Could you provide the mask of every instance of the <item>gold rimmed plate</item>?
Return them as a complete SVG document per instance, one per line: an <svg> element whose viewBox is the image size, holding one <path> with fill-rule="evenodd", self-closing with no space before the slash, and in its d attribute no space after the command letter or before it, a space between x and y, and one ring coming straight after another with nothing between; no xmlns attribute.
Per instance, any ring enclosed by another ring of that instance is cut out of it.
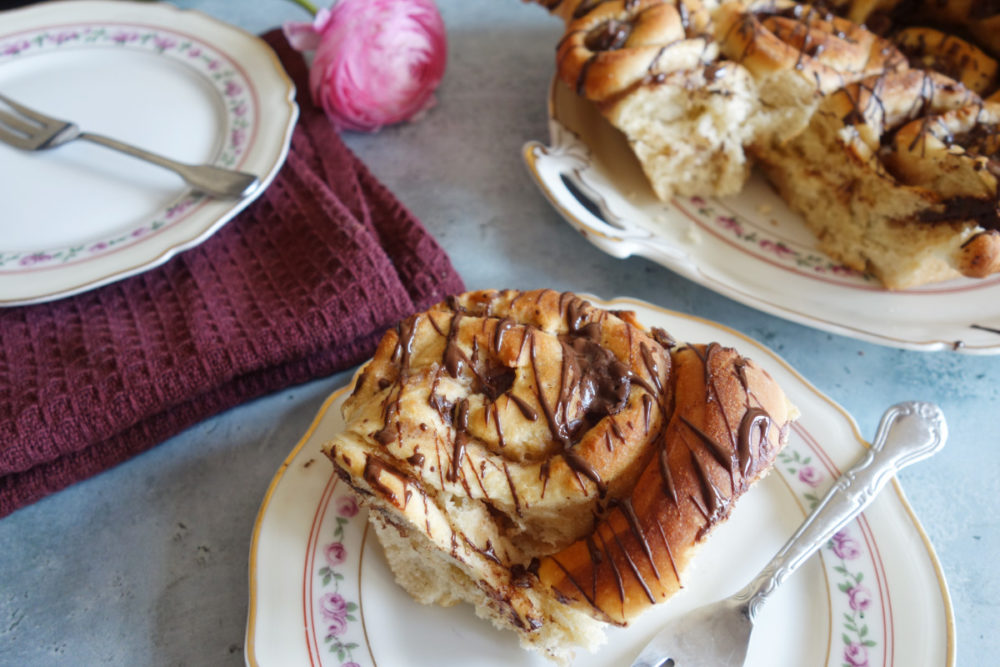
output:
<svg viewBox="0 0 1000 667"><path fill-rule="evenodd" d="M262 180L261 194L285 160L297 114L293 85L270 48L257 37L196 11L183 11L165 3L140 3L85 0L77 2L48 2L0 14L0 88L7 96L55 117L71 119L87 130L103 133L184 162L207 163L254 173ZM239 200L213 199L192 191L173 173L86 142L73 142L54 150L28 153L0 143L0 306L13 306L47 301L85 291L146 270L205 240L252 201L253 196Z"/></svg>
<svg viewBox="0 0 1000 667"><path fill-rule="evenodd" d="M250 598L245 653L247 665L424 666L549 666L548 660L519 648L513 633L498 631L463 604L448 608L420 606L396 585L378 544L351 493L322 454L319 447L343 427L340 410L347 388L333 394L280 468L266 493L253 532L250 556ZM867 509L778 591L760 615L747 666L790 665L928 667L955 665L954 619L947 587L932 546L895 481ZM662 327L678 340L717 341L753 358L774 377L803 412L774 471L743 498L730 520L715 531L684 578L683 592L648 612L629 628L609 628L607 643L596 654L578 653L574 667L628 664L664 620L735 591L756 574L800 524L814 503L867 446L850 417L766 347L721 325L624 297L607 302L593 300L602 307L634 310L645 325Z"/></svg>
<svg viewBox="0 0 1000 667"><path fill-rule="evenodd" d="M595 246L614 257L642 256L708 288L753 308L814 328L893 347L916 350L953 349L967 353L1000 354L1000 275L979 280L963 279L901 291L886 291L875 279L843 267L817 250L815 238L798 215L789 209L759 173L754 173L742 193L728 197L676 197L665 203L655 197L623 135L610 125L592 104L576 95L557 78L550 88L548 144L533 140L524 146L523 155L533 180L560 215Z"/></svg>

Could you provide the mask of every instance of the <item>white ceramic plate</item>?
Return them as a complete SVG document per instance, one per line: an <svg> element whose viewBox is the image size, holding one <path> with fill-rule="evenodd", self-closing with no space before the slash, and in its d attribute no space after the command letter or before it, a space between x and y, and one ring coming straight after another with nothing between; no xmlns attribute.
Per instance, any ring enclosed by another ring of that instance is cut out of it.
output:
<svg viewBox="0 0 1000 667"><path fill-rule="evenodd" d="M549 94L550 146L530 141L523 150L530 171L541 190L563 217L597 247L615 257L643 256L721 294L768 313L823 330L895 347L923 350L952 348L971 353L1000 353L1000 275L981 280L965 279L898 292L887 291L874 279L839 266L816 249L814 236L757 173L740 195L722 198L674 198L668 204L656 199L626 141L593 107L556 79Z"/></svg>
<svg viewBox="0 0 1000 667"><path fill-rule="evenodd" d="M294 101L294 88L271 49L257 37L197 12L181 11L169 4L98 1L44 3L0 14L0 92L47 114L77 122L83 129L115 137L181 161L212 164L252 172L268 185L285 159L298 110ZM174 173L87 142L77 141L50 151L29 154L0 143L0 305L16 305L44 301L84 291L148 269L205 240L252 200L215 200L193 192Z"/></svg>
<svg viewBox="0 0 1000 667"><path fill-rule="evenodd" d="M488 622L477 619L468 604L447 608L420 606L396 585L365 517L320 451L321 444L344 426L339 409L347 390L340 390L327 400L313 424L282 465L266 494L253 533L250 557L250 599L245 654L248 665L495 667L525 666L552 667L544 658L520 649L512 633L495 630ZM763 610L751 647L747 666L943 667L955 665L953 616L948 591L933 550L896 482L888 486L865 512L779 589ZM684 578L685 590L625 629L610 628L608 642L598 653L578 655L575 667L627 665L663 621L699 605L733 593L755 575L801 523L810 507L866 447L852 419L769 350L736 332L707 321L627 299L617 299L602 306L635 310L646 325L663 327L677 339L733 345L762 365L776 378L803 413L775 471L743 498L730 520L715 531Z"/></svg>

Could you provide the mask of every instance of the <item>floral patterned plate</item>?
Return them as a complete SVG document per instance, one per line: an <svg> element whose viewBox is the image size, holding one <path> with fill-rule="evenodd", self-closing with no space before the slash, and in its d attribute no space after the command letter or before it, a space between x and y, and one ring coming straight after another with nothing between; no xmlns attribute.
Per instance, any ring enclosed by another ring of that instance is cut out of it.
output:
<svg viewBox="0 0 1000 667"><path fill-rule="evenodd" d="M842 267L815 249L815 239L796 214L789 209L758 173L740 195L722 198L675 198L665 204L655 197L625 139L596 110L557 79L552 83L549 102L550 146L534 141L525 145L523 154L533 178L557 211L595 246L614 257L643 256L725 296L768 313L815 328L899 348L925 350L952 348L971 353L1000 354L1000 275L981 280L966 279L890 293L874 279Z"/></svg>
<svg viewBox="0 0 1000 667"><path fill-rule="evenodd" d="M183 161L214 164L256 173L267 186L285 159L297 113L293 86L270 48L256 37L197 12L181 11L169 4L99 1L41 3L28 8L0 13L0 89L8 96L51 115L76 121L84 129L103 133ZM86 142L75 142L50 151L29 154L0 143L0 306L40 302L84 291L148 269L205 240L252 200L224 201L194 193L173 173Z"/></svg>
<svg viewBox="0 0 1000 667"><path fill-rule="evenodd" d="M521 649L513 636L475 617L468 604L447 608L420 606L396 585L362 511L319 450L322 443L343 427L340 408L346 388L329 397L308 431L285 461L267 490L253 533L250 555L250 599L245 651L247 665L467 667L551 666L544 658ZM775 594L763 611L751 645L747 666L804 665L834 667L950 667L955 663L955 632L949 594L933 549L897 483L888 486L864 514L844 529ZM596 654L581 653L573 664L582 667L628 664L664 620L735 591L759 571L790 535L839 474L862 454L865 444L851 418L768 349L728 328L629 299L616 299L601 306L635 310L646 325L663 327L679 340L716 341L736 347L766 368L781 384L803 413L774 472L743 498L731 519L712 534L685 578L683 592L648 612L629 628L608 630L608 642Z"/></svg>

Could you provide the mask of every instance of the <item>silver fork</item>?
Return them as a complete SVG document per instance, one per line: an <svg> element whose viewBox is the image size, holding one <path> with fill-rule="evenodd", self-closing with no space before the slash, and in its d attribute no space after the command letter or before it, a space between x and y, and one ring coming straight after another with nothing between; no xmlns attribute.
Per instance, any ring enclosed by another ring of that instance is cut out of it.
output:
<svg viewBox="0 0 1000 667"><path fill-rule="evenodd" d="M153 163L171 170L178 174L190 185L197 190L214 197L230 199L240 199L253 193L261 185L258 177L252 174L209 165L192 165L176 161L103 135L81 131L77 125L71 122L54 118L43 114L0 94L0 100L16 114L0 109L0 141L21 149L33 151L56 147L77 139L83 139Z"/></svg>
<svg viewBox="0 0 1000 667"><path fill-rule="evenodd" d="M733 596L697 609L666 624L643 649L631 667L738 667L744 664L755 619L768 596L839 530L867 507L888 480L905 466L928 457L940 450L947 439L947 426L940 408L930 403L906 402L890 407L883 416L871 448L853 467L842 475L797 531L753 581Z"/></svg>

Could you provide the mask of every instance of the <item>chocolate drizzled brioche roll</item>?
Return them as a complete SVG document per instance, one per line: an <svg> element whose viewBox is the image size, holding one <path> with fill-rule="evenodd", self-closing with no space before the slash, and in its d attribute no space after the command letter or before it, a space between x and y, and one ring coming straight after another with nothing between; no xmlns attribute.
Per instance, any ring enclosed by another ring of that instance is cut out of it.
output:
<svg viewBox="0 0 1000 667"><path fill-rule="evenodd" d="M665 431L656 436L653 457L628 495L613 503L592 532L557 554L542 557L539 577L560 598L615 624L626 624L651 605L664 600L680 590L682 573L695 552L692 546L701 542L714 526L728 517L737 498L768 471L785 440L784 430L793 412L767 373L732 349L715 344L682 346L673 350L673 408Z"/></svg>
<svg viewBox="0 0 1000 667"><path fill-rule="evenodd" d="M664 331L646 331L630 312L602 310L572 294L541 290L469 292L411 317L386 334L373 359L359 373L352 396L343 404L347 429L324 447L338 474L357 491L370 516L398 582L420 602L446 604L464 600L499 627L517 631L523 645L565 662L576 645L592 649L603 640L602 623L625 624L648 606L672 595L694 550L716 524L728 517L734 501L770 468L796 412L767 373L729 348L675 344Z"/></svg>
<svg viewBox="0 0 1000 667"><path fill-rule="evenodd" d="M1000 3L971 0L731 0L536 0L566 21L566 32L557 49L558 72L565 83L595 106L625 136L657 197L727 195L741 191L753 165L758 163L784 199L803 216L817 236L819 249L848 267L874 276L894 290L963 277L987 277L1000 269L995 107L1000 101ZM882 107L898 109L875 120Z"/></svg>
<svg viewBox="0 0 1000 667"><path fill-rule="evenodd" d="M542 2L566 21L566 32L557 46L556 60L559 77L580 96L592 102L629 143L657 197L665 201L676 195L727 195L740 191L749 175L750 161L746 148L762 143L783 141L802 130L823 94L865 77L906 66L906 60L891 43L860 26L816 8L786 0L738 0L722 4L697 0L615 0L568 2Z"/></svg>
<svg viewBox="0 0 1000 667"><path fill-rule="evenodd" d="M977 94L950 78L930 71L909 70L866 80L837 91L824 100L806 131L787 144L761 153L762 163L784 198L801 213L819 237L821 250L856 270L873 272L888 288L899 289L963 276L982 277L1000 271L1000 141L997 137L1000 104L983 101Z"/></svg>
<svg viewBox="0 0 1000 667"><path fill-rule="evenodd" d="M985 98L995 94L1000 84L997 74L1000 51L1000 3L976 0L829 0L824 3L834 12L857 24L864 24L872 31L890 40L898 46L913 68L932 70L954 79Z"/></svg>
<svg viewBox="0 0 1000 667"><path fill-rule="evenodd" d="M816 6L785 0L738 0L724 3L714 15L715 33L722 55L751 72L755 85L757 105L749 121L755 128L747 143L755 146L784 142L803 130L824 95L867 77L907 68L907 61L892 43L860 26Z"/></svg>
<svg viewBox="0 0 1000 667"><path fill-rule="evenodd" d="M699 0L607 0L603 1L546 3L551 10L567 19L566 31L556 50L557 73L564 83L581 97L594 103L611 124L624 134L657 196L665 200L676 194L731 194L741 189L749 173L749 165L743 150L748 116L755 102L750 77L744 69L719 64L719 47L713 38L709 7Z"/></svg>
<svg viewBox="0 0 1000 667"><path fill-rule="evenodd" d="M970 41L996 57L1000 57L1000 5L994 0L826 0L825 4L838 14L857 24L863 24L879 34L888 35L906 26L922 26L936 28L948 34Z"/></svg>

